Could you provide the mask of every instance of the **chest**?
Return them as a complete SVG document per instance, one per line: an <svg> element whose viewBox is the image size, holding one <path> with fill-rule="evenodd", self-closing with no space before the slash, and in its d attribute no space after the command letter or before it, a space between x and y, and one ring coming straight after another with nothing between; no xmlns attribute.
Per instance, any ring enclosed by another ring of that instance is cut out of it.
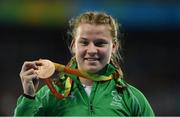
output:
<svg viewBox="0 0 180 117"><path fill-rule="evenodd" d="M124 97L123 94L118 93L116 89L112 86L107 85L103 86L101 86L105 84L97 84L93 86L91 90L90 96L87 95L85 90L82 88L77 87L72 90L69 96L65 99L57 102L56 105L52 106L55 107L52 112L55 113L56 115L67 116L72 116L70 115L77 116L89 116L93 115L98 116L115 116L126 115L130 115L130 111L123 97Z"/></svg>

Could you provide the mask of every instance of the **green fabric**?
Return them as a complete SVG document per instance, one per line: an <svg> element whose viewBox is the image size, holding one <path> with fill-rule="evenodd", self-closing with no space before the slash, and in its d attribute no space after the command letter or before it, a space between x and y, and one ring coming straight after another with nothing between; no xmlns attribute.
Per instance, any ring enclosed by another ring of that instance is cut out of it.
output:
<svg viewBox="0 0 180 117"><path fill-rule="evenodd" d="M107 64L104 68L97 73L98 75L102 75L107 76L111 75L115 70L114 66L110 65L112 64Z"/></svg>
<svg viewBox="0 0 180 117"><path fill-rule="evenodd" d="M18 99L16 108L14 112L14 116L42 116L46 115L51 116L57 115L58 116L154 116L153 110L152 109L150 105L144 96L139 90L132 86L126 83L127 86L120 92L116 90L116 83L114 79L106 81L97 81L99 82L94 81L93 84L90 96L88 97L84 89L84 88L77 77L70 75L69 76L73 79L73 83L70 94L69 96L62 100L58 100L50 91L47 86L42 87L37 93L35 99L36 100L29 99L20 95L19 99ZM57 85L56 88L60 92L62 92L62 88L59 88ZM109 71L109 67L106 67L105 74Z"/></svg>

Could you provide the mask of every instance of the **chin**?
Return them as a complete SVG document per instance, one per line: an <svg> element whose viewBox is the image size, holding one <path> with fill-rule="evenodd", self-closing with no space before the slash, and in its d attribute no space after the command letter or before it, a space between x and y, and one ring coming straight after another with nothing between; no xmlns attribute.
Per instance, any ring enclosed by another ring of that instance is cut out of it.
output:
<svg viewBox="0 0 180 117"><path fill-rule="evenodd" d="M87 72L93 73L97 73L100 69L99 70L96 66L95 68L89 68L88 67Z"/></svg>
<svg viewBox="0 0 180 117"><path fill-rule="evenodd" d="M87 70L87 72L92 73L97 73L99 71L95 70Z"/></svg>

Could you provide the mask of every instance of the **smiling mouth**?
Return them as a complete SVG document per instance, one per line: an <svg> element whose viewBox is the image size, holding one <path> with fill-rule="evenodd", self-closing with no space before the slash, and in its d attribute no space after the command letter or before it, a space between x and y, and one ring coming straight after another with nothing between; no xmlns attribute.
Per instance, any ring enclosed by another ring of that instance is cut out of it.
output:
<svg viewBox="0 0 180 117"><path fill-rule="evenodd" d="M97 58L85 58L85 60L90 61L99 61L101 59Z"/></svg>

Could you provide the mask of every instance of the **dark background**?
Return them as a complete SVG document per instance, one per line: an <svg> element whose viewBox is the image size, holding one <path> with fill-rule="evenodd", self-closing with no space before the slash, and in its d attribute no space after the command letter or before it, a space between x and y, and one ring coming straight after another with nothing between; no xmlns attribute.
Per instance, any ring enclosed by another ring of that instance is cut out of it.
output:
<svg viewBox="0 0 180 117"><path fill-rule="evenodd" d="M180 33L180 4L176 1L163 1L159 0L155 1L143 1L139 0L135 2L113 1L102 0L94 2L90 1L83 2L79 0L75 2L68 0L65 2L60 1L32 2L23 2L1 1L0 4L0 67L1 82L0 89L1 94L0 97L0 115L12 115L16 104L16 101L19 96L23 92L19 75L22 65L24 61L36 60L40 58L46 58L59 63L66 64L70 58L70 53L66 43L67 37L68 21L71 17L75 16L84 11L95 10L107 12L117 19L122 25L123 38L122 43L123 47L122 51L123 59L123 70L127 81L142 91L150 103L156 115L180 115L180 108L179 77L180 73L179 71L180 49L179 45Z"/></svg>

